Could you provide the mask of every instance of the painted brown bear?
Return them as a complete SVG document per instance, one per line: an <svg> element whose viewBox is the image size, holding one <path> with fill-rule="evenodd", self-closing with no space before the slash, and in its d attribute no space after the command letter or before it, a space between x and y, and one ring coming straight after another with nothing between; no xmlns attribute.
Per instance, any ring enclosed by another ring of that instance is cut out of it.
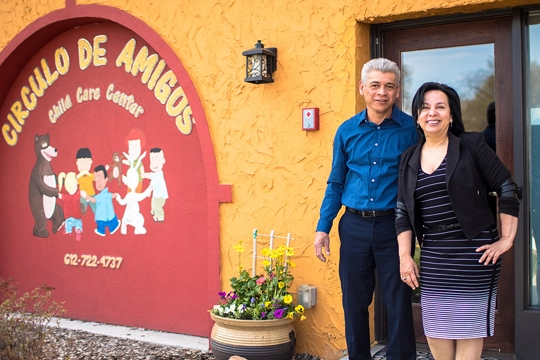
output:
<svg viewBox="0 0 540 360"><path fill-rule="evenodd" d="M35 141L35 149L37 160L31 174L29 188L29 195L30 207L35 221L35 225L33 231L34 236L46 238L50 235L46 228L47 224L47 219L50 219L52 223L52 232L55 233L61 228L64 223L64 214L62 208L56 204L56 197L58 197L59 192L56 185L56 176L53 172L50 162L53 158L57 156L57 150L50 145L49 140L49 134L44 135L36 135L34 139Z"/></svg>

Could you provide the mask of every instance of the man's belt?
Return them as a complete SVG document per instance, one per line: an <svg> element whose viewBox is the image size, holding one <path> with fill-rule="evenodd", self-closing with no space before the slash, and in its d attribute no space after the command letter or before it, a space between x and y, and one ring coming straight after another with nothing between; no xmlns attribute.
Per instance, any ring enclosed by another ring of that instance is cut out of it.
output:
<svg viewBox="0 0 540 360"><path fill-rule="evenodd" d="M352 208L346 207L346 211L362 217L369 218L385 216L394 215L395 211L394 209L378 211L376 210L357 210Z"/></svg>
<svg viewBox="0 0 540 360"><path fill-rule="evenodd" d="M454 223L456 224L438 225L424 225L424 227L438 231L444 231L455 228L459 227L461 225L458 223Z"/></svg>

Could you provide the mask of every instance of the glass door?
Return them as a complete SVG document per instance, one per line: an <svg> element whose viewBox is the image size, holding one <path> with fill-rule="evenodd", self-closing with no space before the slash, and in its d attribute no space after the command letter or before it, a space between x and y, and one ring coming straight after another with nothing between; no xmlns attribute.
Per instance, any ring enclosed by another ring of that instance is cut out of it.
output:
<svg viewBox="0 0 540 360"><path fill-rule="evenodd" d="M401 108L410 114L412 97L420 85L427 81L435 81L445 83L455 88L460 95L465 126L467 131L485 132L485 137L493 139L493 144L499 156L509 169L513 170L513 131L511 73L511 16L490 19L451 23L441 23L427 26L413 25L409 27L385 29L382 25L377 33L382 44L382 55L396 62L402 69L402 85ZM504 257L500 280L495 335L485 342L485 348L505 352L513 352L513 340L514 322L513 251L509 251ZM420 342L424 341L420 304L416 302L414 309L416 338ZM494 106L495 116L488 116ZM495 206L497 200L491 199Z"/></svg>
<svg viewBox="0 0 540 360"><path fill-rule="evenodd" d="M516 356L520 359L537 359L540 352L539 332L540 334L540 260L539 256L540 246L540 49L537 45L540 41L540 13L532 13L526 16L524 51L523 62L525 66L523 76L526 85L524 94L525 104L524 114L525 122L523 129L525 142L523 159L524 171L524 197L521 210L525 217L523 233L524 241L515 245L519 250L517 258L518 263L516 281L517 285L516 304Z"/></svg>

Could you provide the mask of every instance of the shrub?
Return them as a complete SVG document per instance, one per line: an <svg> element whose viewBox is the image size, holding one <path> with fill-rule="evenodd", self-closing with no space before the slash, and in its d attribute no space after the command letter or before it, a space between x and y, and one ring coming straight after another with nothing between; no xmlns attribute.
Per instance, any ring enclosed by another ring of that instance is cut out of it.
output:
<svg viewBox="0 0 540 360"><path fill-rule="evenodd" d="M47 337L52 336L53 329L49 326L55 317L60 317L64 314L63 303L58 303L50 299L54 288L44 285L35 289L30 293L26 293L21 296L18 295L17 286L13 279L7 280L0 278L0 360L38 360L56 358L55 341L47 342Z"/></svg>

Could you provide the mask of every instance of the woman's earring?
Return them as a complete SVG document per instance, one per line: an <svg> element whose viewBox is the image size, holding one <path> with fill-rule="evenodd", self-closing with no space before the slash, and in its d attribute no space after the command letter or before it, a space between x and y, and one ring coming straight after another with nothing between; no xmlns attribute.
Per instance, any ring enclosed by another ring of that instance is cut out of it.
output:
<svg viewBox="0 0 540 360"><path fill-rule="evenodd" d="M452 127L453 126L453 122L450 122L450 127Z"/></svg>
<svg viewBox="0 0 540 360"><path fill-rule="evenodd" d="M416 124L417 129L418 128L420 127L418 121Z"/></svg>

